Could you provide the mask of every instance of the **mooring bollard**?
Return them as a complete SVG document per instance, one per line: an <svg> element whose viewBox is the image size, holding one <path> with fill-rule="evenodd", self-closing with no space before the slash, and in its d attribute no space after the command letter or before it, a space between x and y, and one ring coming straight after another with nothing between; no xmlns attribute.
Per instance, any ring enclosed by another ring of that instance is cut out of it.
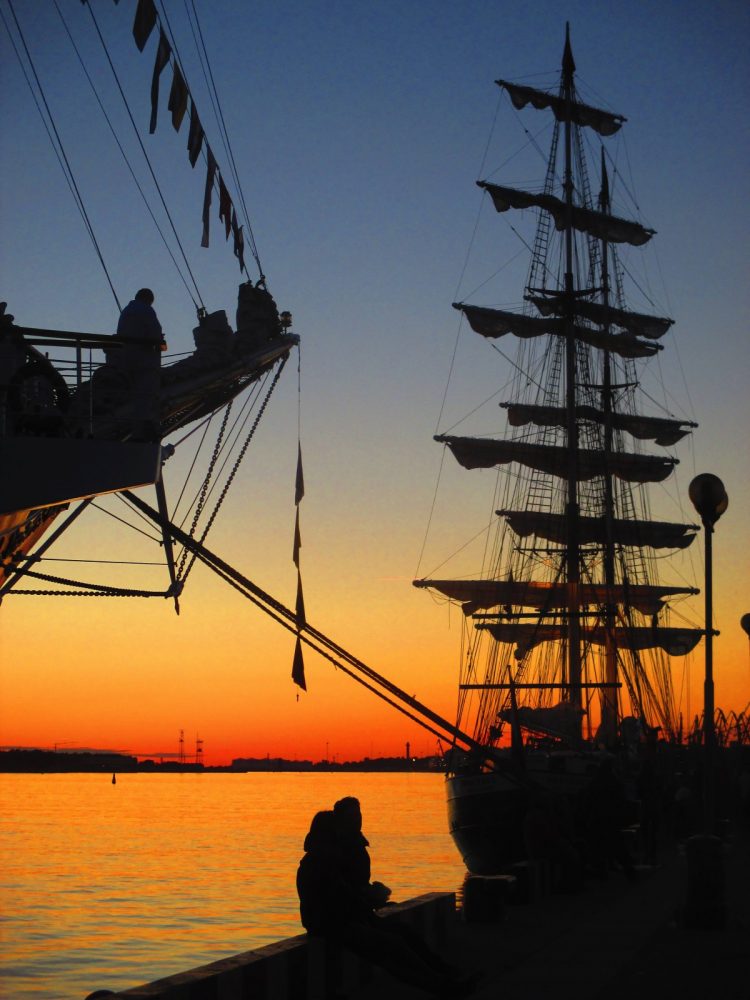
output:
<svg viewBox="0 0 750 1000"><path fill-rule="evenodd" d="M708 929L724 927L726 919L724 870L723 865L722 842L718 837L710 835L696 835L686 840L688 882L687 887L687 900L685 910L685 925L692 928Z"/></svg>
<svg viewBox="0 0 750 1000"><path fill-rule="evenodd" d="M481 922L498 922L503 919L506 905L516 891L517 881L513 875L486 876L466 875L463 886L463 900L462 907L464 918L468 923Z"/></svg>

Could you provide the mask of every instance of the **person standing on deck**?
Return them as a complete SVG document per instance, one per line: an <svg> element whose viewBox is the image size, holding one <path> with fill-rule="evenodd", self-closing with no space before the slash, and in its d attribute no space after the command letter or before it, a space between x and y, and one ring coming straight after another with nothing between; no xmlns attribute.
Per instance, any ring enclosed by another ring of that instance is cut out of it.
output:
<svg viewBox="0 0 750 1000"><path fill-rule="evenodd" d="M127 338L128 342L106 351L107 364L127 379L130 408L137 421L133 436L149 440L159 436L160 353L168 349L161 326L153 306L155 296L151 289L142 287L120 313L115 338Z"/></svg>
<svg viewBox="0 0 750 1000"><path fill-rule="evenodd" d="M162 328L153 306L155 299L153 291L147 288L141 288L122 311L119 318L116 336L143 340L149 348L148 354L140 345L128 344L112 353L119 355L118 360L127 360L129 368L132 361L136 367L148 367L147 360L157 346L160 352L166 350L166 343L163 336Z"/></svg>

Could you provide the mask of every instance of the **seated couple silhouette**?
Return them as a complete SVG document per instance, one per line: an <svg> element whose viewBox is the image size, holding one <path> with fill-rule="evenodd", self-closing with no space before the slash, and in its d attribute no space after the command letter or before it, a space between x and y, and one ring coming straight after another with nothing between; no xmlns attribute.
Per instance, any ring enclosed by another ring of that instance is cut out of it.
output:
<svg viewBox="0 0 750 1000"><path fill-rule="evenodd" d="M477 986L477 978L449 965L411 928L396 917L384 918L375 911L387 905L392 891L381 882L372 882L368 842L362 832L362 818L359 801L351 796L335 802L333 810L317 812L304 842L305 853L297 870L297 889L300 901L301 922L310 935L323 938L333 946L346 948L406 983L437 997L454 998L469 996Z"/></svg>

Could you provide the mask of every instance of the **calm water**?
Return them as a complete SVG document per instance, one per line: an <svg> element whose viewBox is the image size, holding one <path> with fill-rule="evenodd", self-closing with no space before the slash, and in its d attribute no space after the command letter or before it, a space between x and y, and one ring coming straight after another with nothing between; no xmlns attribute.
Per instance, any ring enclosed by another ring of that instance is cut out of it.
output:
<svg viewBox="0 0 750 1000"><path fill-rule="evenodd" d="M0 775L0 930L2 934L0 997L34 997L52 1000L81 1000L96 988L123 989L301 932L294 879L304 837L313 813L349 793L361 798L374 875L392 887L395 901L429 891L458 889L465 870L447 833L443 778L436 774L262 774L120 775L113 787L110 775Z"/></svg>

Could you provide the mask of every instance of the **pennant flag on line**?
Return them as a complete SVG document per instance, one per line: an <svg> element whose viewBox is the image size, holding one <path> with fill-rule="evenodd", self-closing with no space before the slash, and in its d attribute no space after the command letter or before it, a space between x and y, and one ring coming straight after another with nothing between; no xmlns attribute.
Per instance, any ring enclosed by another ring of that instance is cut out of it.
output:
<svg viewBox="0 0 750 1000"><path fill-rule="evenodd" d="M171 55L171 47L162 28L160 30L160 35L153 72L151 88L151 113L149 133L153 134L156 129L157 119L160 76L164 68L168 65Z"/></svg>
<svg viewBox="0 0 750 1000"><path fill-rule="evenodd" d="M299 631L307 626L300 566L301 533L300 529L299 506L304 494L304 481L301 451L301 443L298 441L298 458L295 483L295 504L296 508L293 553L293 559L297 568L296 624L297 628L297 637L292 674L293 681L306 691L306 686Z"/></svg>
<svg viewBox="0 0 750 1000"><path fill-rule="evenodd" d="M206 136L194 102L161 23L154 0L138 0L132 30L136 46L142 52L154 29L158 25L159 39L151 81L151 111L149 125L150 134L155 133L157 124L160 80L163 70L172 62L173 77L168 100L168 109L171 113L173 127L178 133L190 104L190 120L187 147L191 168L195 165L205 144L207 152L208 170L203 206L201 247L209 247L211 191L213 187L218 166L206 140ZM241 271L245 271L244 251L245 245L243 226L239 225L234 207L228 190L219 174L219 217L224 224L226 240L231 232L233 236L233 251L238 260Z"/></svg>
<svg viewBox="0 0 750 1000"><path fill-rule="evenodd" d="M295 528L293 552L293 560L298 569L300 565L300 558L301 538L299 522L299 510L297 508L295 520Z"/></svg>
<svg viewBox="0 0 750 1000"><path fill-rule="evenodd" d="M187 109L188 91L187 87L179 67L175 62L173 68L173 80L168 103L168 108L172 114L172 123L175 130L179 131L185 114Z"/></svg>
<svg viewBox="0 0 750 1000"><path fill-rule="evenodd" d="M244 263L244 244L243 227L238 225L235 211L232 208L231 224L234 240L234 253L238 258L241 270L245 270Z"/></svg>
<svg viewBox="0 0 750 1000"><path fill-rule="evenodd" d="M297 636L294 655L292 671L293 682L306 691L306 683L302 650L301 645L301 638Z"/></svg>
<svg viewBox="0 0 750 1000"><path fill-rule="evenodd" d="M219 179L219 217L224 222L225 230L225 239L228 239L231 229L232 224L231 219L233 208L230 196L222 178L220 174Z"/></svg>
<svg viewBox="0 0 750 1000"><path fill-rule="evenodd" d="M200 153L202 147L204 136L204 132L198 116L197 110L194 102L191 97L191 102L190 123L187 146L191 167L194 167Z"/></svg>
<svg viewBox="0 0 750 1000"><path fill-rule="evenodd" d="M304 496L304 480L301 450L301 443L298 446L298 458L295 488L295 504L299 505Z"/></svg>
<svg viewBox="0 0 750 1000"><path fill-rule="evenodd" d="M217 169L217 165L211 149L207 145L207 175L204 195L203 214L202 218L203 224L203 229L201 242L201 246L207 248L209 245L209 224L211 199L215 174Z"/></svg>
<svg viewBox="0 0 750 1000"><path fill-rule="evenodd" d="M152 0L138 0L133 27L133 35L138 49L142 52L151 33L156 24L157 14L156 9Z"/></svg>
<svg viewBox="0 0 750 1000"><path fill-rule="evenodd" d="M298 571L298 579L296 605L296 620L297 628L301 629L306 626L306 622L304 602L301 576Z"/></svg>

